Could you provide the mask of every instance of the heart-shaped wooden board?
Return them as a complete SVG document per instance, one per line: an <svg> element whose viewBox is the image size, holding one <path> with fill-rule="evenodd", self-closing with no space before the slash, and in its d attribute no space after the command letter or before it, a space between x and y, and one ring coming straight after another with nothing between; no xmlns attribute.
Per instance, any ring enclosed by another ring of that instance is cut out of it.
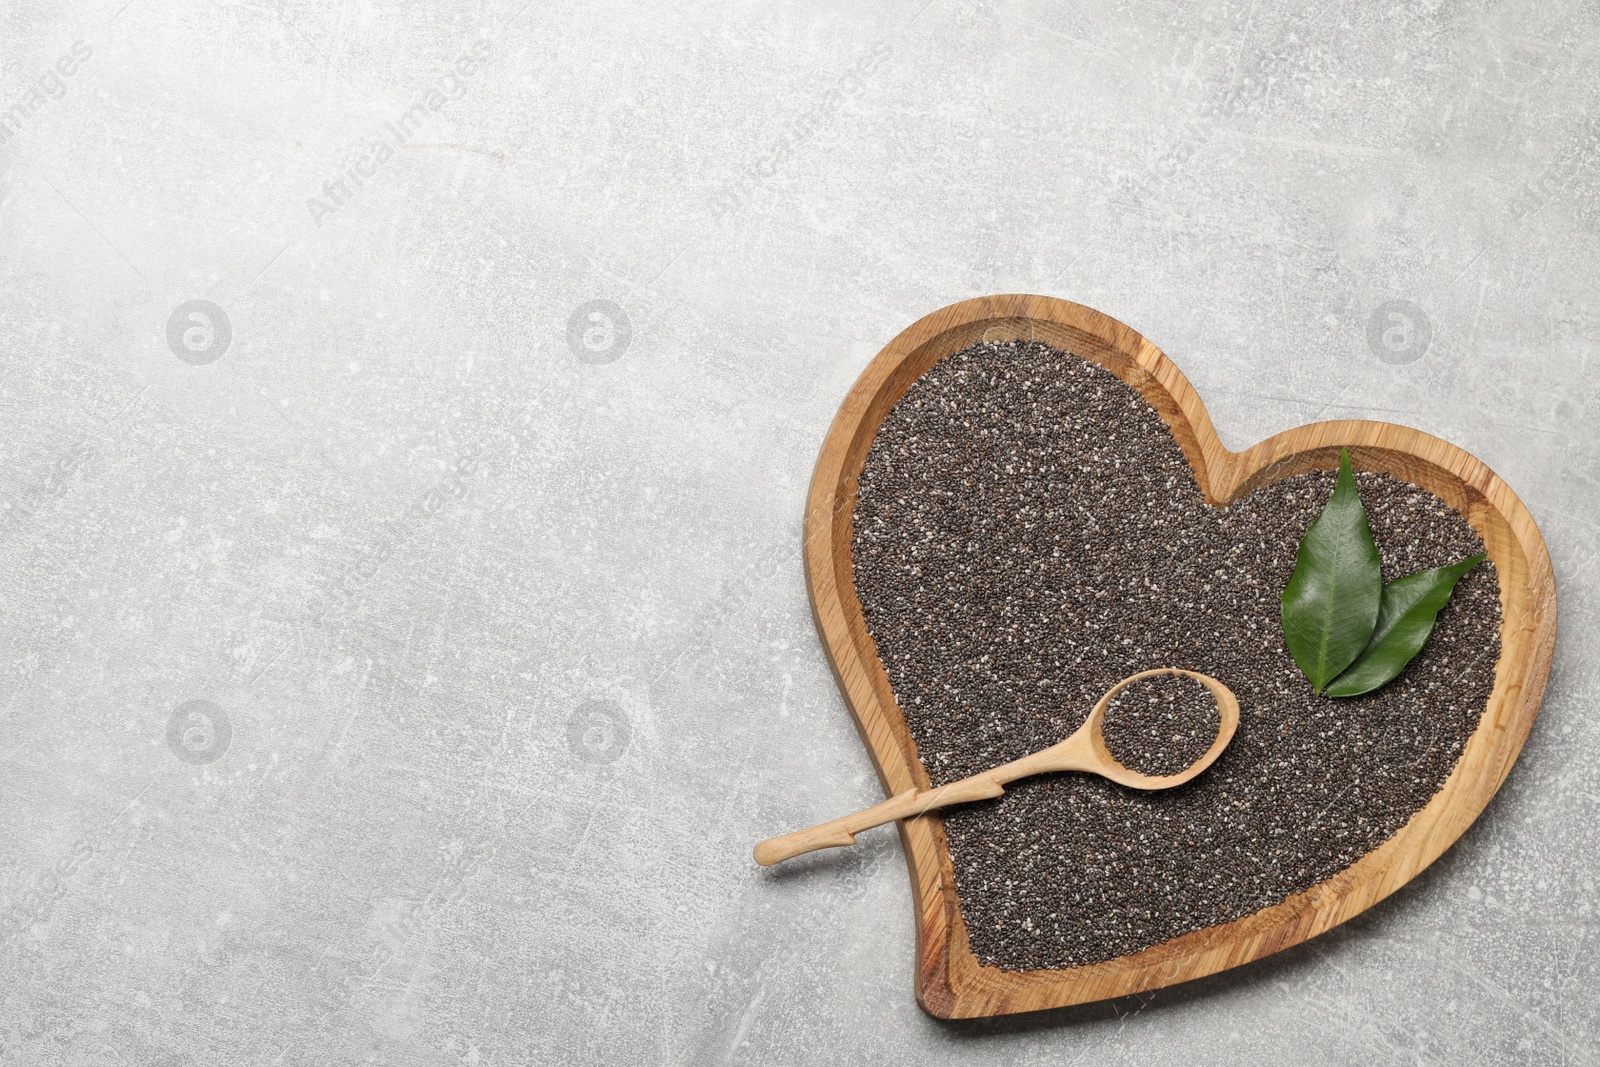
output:
<svg viewBox="0 0 1600 1067"><path fill-rule="evenodd" d="M1115 997L1181 982L1241 965L1308 939L1365 910L1410 880L1447 849L1488 804L1520 752L1538 708L1552 657L1558 612L1549 552L1529 512L1506 484L1477 459L1447 442L1410 428L1370 421L1323 422L1283 432L1239 454L1223 448L1197 392L1168 357L1128 326L1082 305L1042 296L1002 295L964 301L928 315L899 334L868 366L845 399L825 439L809 490L804 555L812 612L834 673L889 796L931 784L862 614L851 567L852 524L859 479L872 441L891 408L932 365L979 341L1037 340L1098 364L1138 391L1169 425L1209 503L1222 507L1264 485L1314 469L1336 469L1340 447L1347 447L1356 469L1384 472L1427 489L1461 513L1481 538L1498 574L1502 610L1499 659L1492 694L1478 726L1441 790L1390 839L1338 873L1272 907L1108 961L1066 969L1011 971L981 964L973 954L957 897L953 864L940 815L930 814L899 824L918 915L916 996L935 1017L967 1018L1044 1009Z"/></svg>

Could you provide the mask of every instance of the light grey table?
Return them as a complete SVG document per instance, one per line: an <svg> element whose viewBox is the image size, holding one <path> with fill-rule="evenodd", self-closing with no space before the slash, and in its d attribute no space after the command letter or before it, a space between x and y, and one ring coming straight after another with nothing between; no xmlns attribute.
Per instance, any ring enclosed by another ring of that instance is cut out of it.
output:
<svg viewBox="0 0 1600 1067"><path fill-rule="evenodd" d="M21 1065L648 1064L1589 1064L1600 1062L1600 775L1596 615L1600 325L1600 11L1592 4L996 4L963 0L789 6L333 1L24 0L0 15L0 873L0 1063ZM873 802L878 790L811 630L796 547L810 460L837 403L869 356L909 321L962 297L1009 290L1067 296L1130 322L1170 353L1200 388L1230 447L1318 417L1387 418L1449 437L1502 473L1540 520L1558 567L1564 629L1542 716L1511 779L1480 823L1426 876L1357 921L1269 961L1189 986L1039 1017L950 1026L912 1002L910 890L893 833L772 872L748 861L754 840Z"/></svg>

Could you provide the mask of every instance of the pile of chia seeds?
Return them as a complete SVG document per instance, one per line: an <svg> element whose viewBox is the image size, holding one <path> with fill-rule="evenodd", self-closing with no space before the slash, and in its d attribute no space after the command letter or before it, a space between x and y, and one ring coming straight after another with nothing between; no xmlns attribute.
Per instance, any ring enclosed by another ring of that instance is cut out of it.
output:
<svg viewBox="0 0 1600 1067"><path fill-rule="evenodd" d="M1221 712L1212 693L1203 682L1185 675L1162 674L1135 681L1109 701L1101 722L1101 736L1112 757L1126 768L1151 776L1175 775L1187 769L1205 754L1216 740L1221 724Z"/></svg>
<svg viewBox="0 0 1600 1067"><path fill-rule="evenodd" d="M854 579L868 625L931 780L940 785L1044 748L1066 737L1114 682L1151 667L1181 667L1212 675L1234 690L1242 709L1237 734L1215 764L1183 787L1146 793L1080 773L1017 781L1002 797L945 812L960 907L978 960L1009 970L1070 967L1107 960L1274 905L1340 871L1390 837L1439 790L1478 722L1493 687L1500 623L1497 576L1488 562L1463 577L1423 651L1396 681L1366 697L1316 697L1283 646L1278 604L1301 538L1332 492L1334 472L1311 472L1263 487L1223 511L1206 505L1184 456L1159 415L1133 390L1103 368L1035 341L975 345L933 366L889 413L868 453L854 516ZM1482 551L1481 541L1462 517L1426 490L1383 474L1356 474L1387 580Z"/></svg>

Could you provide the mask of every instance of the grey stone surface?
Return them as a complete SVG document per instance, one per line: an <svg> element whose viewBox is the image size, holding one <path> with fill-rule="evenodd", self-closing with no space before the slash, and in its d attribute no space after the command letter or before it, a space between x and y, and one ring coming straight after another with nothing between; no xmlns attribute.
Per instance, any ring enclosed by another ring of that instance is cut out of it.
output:
<svg viewBox="0 0 1600 1067"><path fill-rule="evenodd" d="M1600 9L1593 3L990 3L972 0L766 5L18 0L0 22L0 739L0 1064L647 1064L1580 1064L1600 1062L1600 786L1596 593L1600 446ZM1230 446L1321 417L1376 417L1418 426L1463 445L1503 474L1539 518L1559 569L1564 632L1542 714L1512 778L1481 821L1424 877L1355 922L1258 965L1156 994L1022 1019L955 1025L930 1020L912 1002L910 891L893 833L765 873L747 859L754 840L872 802L878 789L811 631L796 543L811 458L838 401L872 353L912 319L960 298L1010 290L1069 296L1133 324L1174 356L1200 389Z"/></svg>

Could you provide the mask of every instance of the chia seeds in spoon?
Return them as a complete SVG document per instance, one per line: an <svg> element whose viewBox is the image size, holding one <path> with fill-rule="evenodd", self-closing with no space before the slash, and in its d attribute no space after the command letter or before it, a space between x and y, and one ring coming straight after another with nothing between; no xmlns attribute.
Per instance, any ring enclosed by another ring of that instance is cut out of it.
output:
<svg viewBox="0 0 1600 1067"><path fill-rule="evenodd" d="M856 588L870 632L933 785L943 784L1047 747L1070 734L1104 692L1129 674L1155 667L1180 667L1210 674L1234 690L1242 709L1237 734L1215 764L1189 784L1156 793L1127 789L1088 774L1019 780L1001 797L944 813L961 913L978 961L1010 970L1070 967L1107 960L1266 908L1335 874L1387 840L1441 788L1488 703L1499 653L1499 600L1496 573L1488 562L1463 577L1423 651L1394 682L1365 697L1316 697L1284 648L1278 611L1299 541L1333 490L1334 472L1312 472L1262 487L1222 511L1205 503L1183 454L1160 416L1137 392L1097 365L1037 342L979 343L938 363L914 383L879 428L861 474L852 549ZM1385 474L1356 474L1387 580L1482 551L1469 523L1431 493Z"/></svg>
<svg viewBox="0 0 1600 1067"><path fill-rule="evenodd" d="M1169 776L1185 771L1210 749L1221 727L1221 712L1209 688L1201 681L1185 675L1163 674L1135 681L1109 701L1101 723L1101 736L1112 757L1126 768L1151 776Z"/></svg>

